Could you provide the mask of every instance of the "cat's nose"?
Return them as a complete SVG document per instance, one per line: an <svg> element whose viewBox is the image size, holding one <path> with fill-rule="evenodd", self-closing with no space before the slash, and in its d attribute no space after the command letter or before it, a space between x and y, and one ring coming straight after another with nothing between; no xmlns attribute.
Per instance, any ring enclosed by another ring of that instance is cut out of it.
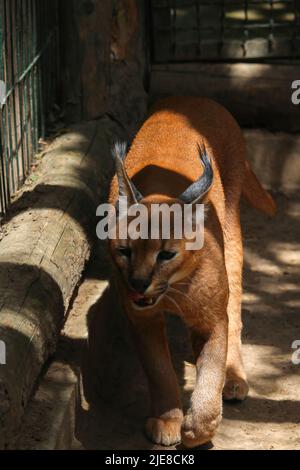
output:
<svg viewBox="0 0 300 470"><path fill-rule="evenodd" d="M150 285L151 283L151 279L147 278L148 279L135 278L131 278L130 280L130 284L133 289L139 293L144 293Z"/></svg>

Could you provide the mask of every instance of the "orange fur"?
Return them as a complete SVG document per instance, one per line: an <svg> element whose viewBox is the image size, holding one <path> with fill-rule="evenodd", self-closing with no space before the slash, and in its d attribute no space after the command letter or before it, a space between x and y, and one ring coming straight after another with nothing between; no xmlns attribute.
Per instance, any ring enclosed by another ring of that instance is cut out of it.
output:
<svg viewBox="0 0 300 470"><path fill-rule="evenodd" d="M228 399L244 399L249 392L241 354L241 276L243 256L239 214L239 203L242 192L252 204L270 214L274 212L275 206L270 196L263 189L245 160L245 145L241 130L233 118L223 107L208 99L184 97L161 100L152 110L150 116L137 135L126 158L125 165L127 173L143 196L142 202L149 210L153 202L165 202L170 205L178 200L179 195L200 176L203 170L197 151L197 144L203 144L211 159L214 176L213 185L204 199L209 208L205 225L205 246L199 251L185 251L184 240L110 240L109 249L115 267L114 276L124 308L131 323L137 346L148 378L152 405L151 416L146 425L146 431L151 440L168 446L179 440L180 432L183 443L189 448L203 443L212 438L220 422L222 410L222 395ZM166 310L182 316L190 329L197 369L197 381L191 400L190 408L184 419L181 410L180 395L167 344L163 314ZM144 295L158 300L154 306L138 309L131 299L131 278L152 280ZM176 251L176 258L158 266L157 255L162 249ZM111 186L110 201L115 204L118 197L118 183L115 177ZM130 251L130 260L118 255L120 244Z"/></svg>

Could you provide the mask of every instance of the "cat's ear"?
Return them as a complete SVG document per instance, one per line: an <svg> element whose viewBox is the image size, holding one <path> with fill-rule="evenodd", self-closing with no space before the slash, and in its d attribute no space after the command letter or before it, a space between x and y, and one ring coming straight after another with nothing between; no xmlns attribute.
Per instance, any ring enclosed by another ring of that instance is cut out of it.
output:
<svg viewBox="0 0 300 470"><path fill-rule="evenodd" d="M180 200L186 204L195 204L203 202L205 196L211 188L213 181L213 171L210 158L207 153L204 145L198 145L198 150L202 165L203 165L204 171L200 178L186 189L179 197Z"/></svg>
<svg viewBox="0 0 300 470"><path fill-rule="evenodd" d="M138 190L128 176L124 165L126 156L127 148L127 144L124 142L116 142L113 147L112 152L115 162L115 168L118 181L119 189L119 197L126 197L128 202L128 206L139 203L143 198L142 194Z"/></svg>

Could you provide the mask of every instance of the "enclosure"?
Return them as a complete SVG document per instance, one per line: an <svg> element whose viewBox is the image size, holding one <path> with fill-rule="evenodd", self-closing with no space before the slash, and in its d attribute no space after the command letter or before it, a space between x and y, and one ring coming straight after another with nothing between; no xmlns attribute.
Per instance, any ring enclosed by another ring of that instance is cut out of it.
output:
<svg viewBox="0 0 300 470"><path fill-rule="evenodd" d="M242 201L241 212L244 241L243 352L250 385L249 397L244 403L224 404L222 425L209 448L219 449L300 449L299 403L300 321L299 317L300 233L300 160L300 2L296 0L61 0L0 0L0 357L0 449L162 449L143 435L143 420L148 413L149 397L146 380L134 346L126 319L117 304L107 306L105 314L99 316L98 305L111 276L111 268L105 245L96 238L96 206L106 201L114 169L111 147L116 140L132 141L153 103L167 95L206 96L224 105L234 116L242 128L247 143L247 157L264 187L270 190L278 206L275 218L264 217ZM183 402L186 406L196 379L187 332L178 318L168 315L168 331L173 361L181 388ZM92 346L94 362L87 361L87 354Z"/></svg>

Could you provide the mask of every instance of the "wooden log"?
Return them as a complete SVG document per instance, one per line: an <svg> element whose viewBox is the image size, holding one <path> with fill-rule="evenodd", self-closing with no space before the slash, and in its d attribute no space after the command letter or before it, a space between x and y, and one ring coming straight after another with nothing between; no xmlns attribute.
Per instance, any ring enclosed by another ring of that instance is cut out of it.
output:
<svg viewBox="0 0 300 470"><path fill-rule="evenodd" d="M111 59L110 68L111 72L110 91L110 104L109 113L117 122L121 122L130 140L134 138L137 130L144 120L147 113L148 103L148 97L145 91L145 84L144 84L146 69L146 49L144 41L145 37L145 33L144 29L146 12L144 3L137 0L116 0L114 7L114 11L112 24Z"/></svg>
<svg viewBox="0 0 300 470"><path fill-rule="evenodd" d="M62 82L62 92L66 118L68 122L78 122L83 119L95 119L107 111L109 106L110 58L111 27L112 17L112 0L63 0L60 4L61 58Z"/></svg>
<svg viewBox="0 0 300 470"><path fill-rule="evenodd" d="M60 2L62 93L66 121L73 123L85 119L89 120L97 118L105 113L109 113L116 121L122 124L131 138L146 114L147 106L147 96L144 89L144 83L146 67L145 62L144 26L145 20L145 13L143 3L136 0L65 0Z"/></svg>
<svg viewBox="0 0 300 470"><path fill-rule="evenodd" d="M43 159L35 175L36 180L32 189L20 195L12 209L8 223L3 227L4 235L0 242L0 340L6 347L6 365L0 364L0 445L4 446L11 435L19 425L24 410L40 372L45 362L55 350L58 333L67 313L74 291L79 281L89 255L94 237L96 222L95 217L97 205L106 197L107 186L112 168L109 138L111 126L109 118L104 118L99 121L79 126L57 140Z"/></svg>
<svg viewBox="0 0 300 470"><path fill-rule="evenodd" d="M300 116L299 107L292 103L292 82L300 78L300 63L292 65L239 63L235 64L192 63L176 64L157 64L152 67L150 92L152 101L164 96L173 95L186 95L205 96L215 99L229 109L242 126L257 127L266 127L272 130L279 130L291 132L300 131Z"/></svg>

